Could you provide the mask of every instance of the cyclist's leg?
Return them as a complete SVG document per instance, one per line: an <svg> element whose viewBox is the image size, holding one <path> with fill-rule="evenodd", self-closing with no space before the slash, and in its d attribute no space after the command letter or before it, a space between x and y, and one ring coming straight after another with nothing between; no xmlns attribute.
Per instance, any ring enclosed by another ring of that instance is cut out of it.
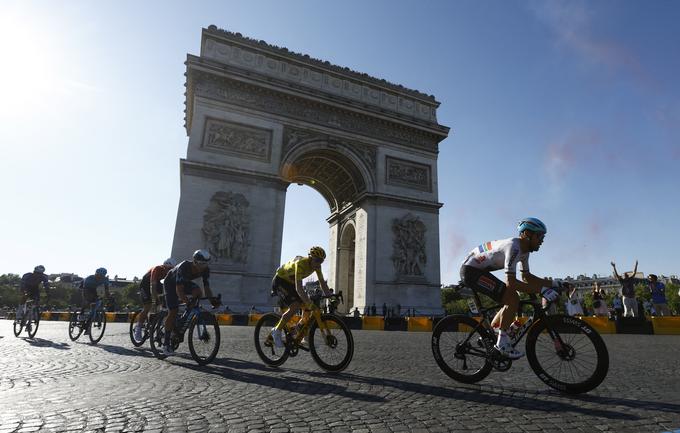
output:
<svg viewBox="0 0 680 433"><path fill-rule="evenodd" d="M15 318L20 321L23 317L24 313L24 307L26 302L28 298L28 292L22 289L20 297L20 302L17 307L16 314Z"/></svg>
<svg viewBox="0 0 680 433"><path fill-rule="evenodd" d="M137 319L136 327L141 328L146 320L149 312L151 308L151 298L150 285L143 281L140 287L140 295L143 307L143 310L138 314Z"/></svg>
<svg viewBox="0 0 680 433"><path fill-rule="evenodd" d="M179 303L179 299L176 290L176 286L174 281L166 281L164 285L165 300L168 312L166 316L164 325L165 327L165 338L163 344L167 348L170 344L170 338L174 329L175 322L178 311Z"/></svg>

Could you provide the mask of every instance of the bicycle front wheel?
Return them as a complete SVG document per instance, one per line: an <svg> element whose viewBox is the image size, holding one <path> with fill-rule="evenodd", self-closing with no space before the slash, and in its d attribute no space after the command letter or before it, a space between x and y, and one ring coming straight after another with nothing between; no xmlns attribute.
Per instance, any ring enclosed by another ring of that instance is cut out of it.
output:
<svg viewBox="0 0 680 433"><path fill-rule="evenodd" d="M254 337L255 348L259 356L266 365L273 366L280 366L287 360L290 354L290 349L288 345L280 348L276 346L271 335L272 330L281 319L280 315L273 313L267 313L262 316L255 326Z"/></svg>
<svg viewBox="0 0 680 433"><path fill-rule="evenodd" d="M609 362L608 351L604 342L596 330L586 323L576 318L560 315L545 317L532 326L527 337L526 348L527 359L533 371L543 382L553 388L566 393L573 394L585 393L597 387L606 377L608 370Z"/></svg>
<svg viewBox="0 0 680 433"><path fill-rule="evenodd" d="M134 329L137 323L137 319L142 312L135 312L132 317L129 328L129 336L132 343L135 347L139 347L143 345L146 340L149 336L148 330L149 328L149 315L142 326L143 331L141 340L135 339L134 333Z"/></svg>
<svg viewBox="0 0 680 433"><path fill-rule="evenodd" d="M206 365L214 360L219 350L220 344L220 330L215 315L206 312L202 312L199 318L193 320L189 329L188 343L190 352L193 359L200 365Z"/></svg>
<svg viewBox="0 0 680 433"><path fill-rule="evenodd" d="M94 316L89 322L89 336L90 340L93 345L98 343L103 337L107 322L106 317L105 311L101 310L97 310L94 315Z"/></svg>
<svg viewBox="0 0 680 433"><path fill-rule="evenodd" d="M431 343L433 355L437 364L444 373L455 380L464 383L475 383L485 378L492 371L492 365L488 357L487 346L494 344L493 339L485 328L478 326L478 322L470 317L459 315L451 315L439 320L433 331Z"/></svg>
<svg viewBox="0 0 680 433"><path fill-rule="evenodd" d="M26 328L29 338L33 339L37 332L39 326L40 320L40 313L37 307L31 312L31 316L26 324Z"/></svg>
<svg viewBox="0 0 680 433"><path fill-rule="evenodd" d="M309 343L311 355L317 364L325 370L332 372L338 372L344 370L349 364L353 356L354 346L352 333L342 320L337 316L330 314L321 314L321 320L322 322L321 327L314 319L309 330Z"/></svg>
<svg viewBox="0 0 680 433"><path fill-rule="evenodd" d="M19 337L22 331L24 326L25 321L24 323L23 317L22 319L15 319L14 322L13 330L15 337Z"/></svg>
<svg viewBox="0 0 680 433"><path fill-rule="evenodd" d="M78 319L78 313L72 312L70 317L69 324L69 337L72 341L76 341L79 337L83 331L83 325Z"/></svg>

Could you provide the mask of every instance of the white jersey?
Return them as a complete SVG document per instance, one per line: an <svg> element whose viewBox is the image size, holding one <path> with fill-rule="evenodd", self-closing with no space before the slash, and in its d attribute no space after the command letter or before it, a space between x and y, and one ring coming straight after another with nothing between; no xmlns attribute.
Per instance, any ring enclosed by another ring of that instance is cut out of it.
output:
<svg viewBox="0 0 680 433"><path fill-rule="evenodd" d="M528 262L529 252L521 253L520 248L520 238L510 238L502 240L496 240L482 244L477 247L470 252L463 261L462 265L469 266L486 271L494 271L504 269L506 274L516 274L516 267L519 262L522 266L522 270L528 272L529 268Z"/></svg>

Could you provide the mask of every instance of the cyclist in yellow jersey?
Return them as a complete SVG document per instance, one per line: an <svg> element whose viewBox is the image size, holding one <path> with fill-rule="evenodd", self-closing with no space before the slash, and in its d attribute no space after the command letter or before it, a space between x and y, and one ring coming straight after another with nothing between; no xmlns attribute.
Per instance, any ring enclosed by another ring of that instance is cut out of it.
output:
<svg viewBox="0 0 680 433"><path fill-rule="evenodd" d="M283 347L284 345L282 337L284 332L280 328L289 321L295 313L298 310L303 306L311 304L312 302L303 287L302 280L315 272L321 287L325 295L329 295L333 292L328 288L321 271L321 265L326 257L325 251L320 246L312 246L307 257L297 256L283 265L277 270L272 282L272 295L280 295L280 305L282 309L289 307L283 314L281 319L272 330L271 334L277 347ZM303 315L301 322L306 319Z"/></svg>

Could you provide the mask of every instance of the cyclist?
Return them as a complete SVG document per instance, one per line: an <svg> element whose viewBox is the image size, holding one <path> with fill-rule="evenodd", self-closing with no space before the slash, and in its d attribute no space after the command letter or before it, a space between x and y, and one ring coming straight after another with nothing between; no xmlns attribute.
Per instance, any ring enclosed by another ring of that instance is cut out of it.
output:
<svg viewBox="0 0 680 433"><path fill-rule="evenodd" d="M326 257L325 251L320 246L313 246L306 257L297 256L280 267L273 278L271 292L272 296L279 295L279 305L282 309L287 308L280 320L271 331L271 335L277 347L284 347L282 328L301 307L310 305L312 302L303 287L302 280L315 272L325 296L329 296L332 292L328 287L322 275L321 266ZM304 311L299 323L302 324L306 319L308 313Z"/></svg>
<svg viewBox="0 0 680 433"><path fill-rule="evenodd" d="M174 327L180 301L185 304L188 303L187 295L194 297L201 297L201 288L195 283L191 281L201 276L206 297L213 297L209 284L209 277L210 275L209 264L211 257L210 253L205 249L201 249L194 252L191 260L185 260L170 270L166 275L163 286L168 314L165 320L165 332L163 346L163 354L167 356L175 355L170 340ZM211 300L212 306L217 306L217 301Z"/></svg>
<svg viewBox="0 0 680 433"><path fill-rule="evenodd" d="M87 277L81 282L81 286L83 299L83 304L81 314L84 314L85 311L90 308L90 303L95 303L99 299L97 293L97 288L102 285L104 286L105 297L110 299L109 284L109 280L107 276L107 269L102 267L96 269L95 274ZM88 332L86 328L85 332Z"/></svg>
<svg viewBox="0 0 680 433"><path fill-rule="evenodd" d="M519 237L487 242L472 250L463 261L460 272L464 284L505 305L498 311L491 324L498 336L495 348L503 355L511 359L517 359L525 355L513 347L510 339L506 332L516 317L519 305L519 296L518 291L528 293L539 293L550 302L558 299L561 284L550 279L536 277L530 273L528 264L529 254L539 250L547 231L545 224L538 219L529 217L519 221L518 229ZM505 269L505 282L495 277L490 271ZM516 265L521 263L522 281L516 279Z"/></svg>
<svg viewBox="0 0 680 433"><path fill-rule="evenodd" d="M20 285L21 295L21 301L17 309L16 316L17 319L22 319L23 313L23 305L26 303L27 299L32 299L39 304L40 298L40 284L42 284L45 290L48 303L50 298L48 277L45 274L45 268L42 264L35 267L33 272L26 273L22 276Z"/></svg>
<svg viewBox="0 0 680 433"><path fill-rule="evenodd" d="M167 274L177 263L173 258L169 258L161 265L152 267L143 277L140 284L140 293L143 306L142 312L138 315L134 329L134 338L139 342L143 336L143 325L148 315L149 311L153 309L155 313L159 294L163 292L161 281L165 278Z"/></svg>

